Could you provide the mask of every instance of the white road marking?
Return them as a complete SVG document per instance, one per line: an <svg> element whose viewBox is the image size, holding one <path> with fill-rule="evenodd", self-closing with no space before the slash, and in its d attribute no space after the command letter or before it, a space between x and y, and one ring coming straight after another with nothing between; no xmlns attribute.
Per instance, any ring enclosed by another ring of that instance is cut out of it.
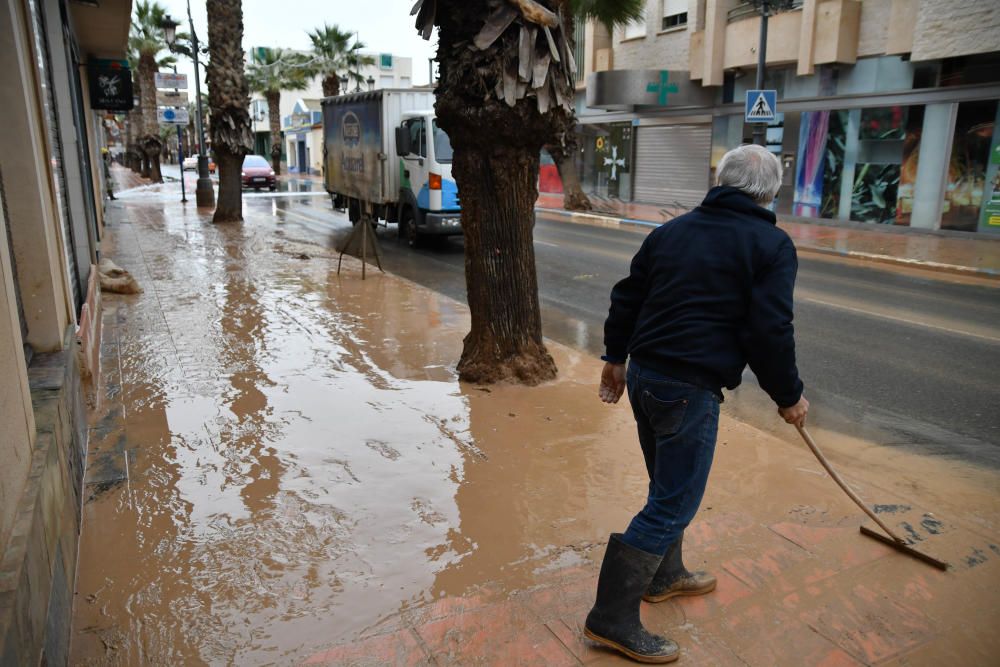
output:
<svg viewBox="0 0 1000 667"><path fill-rule="evenodd" d="M1000 344L1000 337L991 336L970 331L937 325L902 317L877 312L811 297L800 297L799 300L807 302L887 320L959 335L971 337L990 342Z"/></svg>

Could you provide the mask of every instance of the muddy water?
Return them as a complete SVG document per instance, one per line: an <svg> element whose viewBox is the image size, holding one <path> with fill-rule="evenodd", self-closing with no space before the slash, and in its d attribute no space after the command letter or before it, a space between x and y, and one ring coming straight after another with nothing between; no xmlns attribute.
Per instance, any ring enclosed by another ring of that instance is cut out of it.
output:
<svg viewBox="0 0 1000 667"><path fill-rule="evenodd" d="M392 627L409 612L438 597L482 589L498 594L537 583L552 569L579 562L608 525L624 522L626 513L605 502L620 487L642 485L640 460L616 454L627 442L609 443L603 437L627 424L625 411L601 410L593 397L593 362L562 349L555 350L564 381L535 390L462 386L452 370L468 323L464 307L405 281L372 271L363 283L353 261L338 278L332 260L314 246L301 248L282 240L269 216L249 220L242 226L214 226L174 208L132 203L118 216L131 222L113 227L107 253L134 272L146 291L142 296L106 298L104 374L93 419L73 649L77 664L291 664L325 645Z"/></svg>

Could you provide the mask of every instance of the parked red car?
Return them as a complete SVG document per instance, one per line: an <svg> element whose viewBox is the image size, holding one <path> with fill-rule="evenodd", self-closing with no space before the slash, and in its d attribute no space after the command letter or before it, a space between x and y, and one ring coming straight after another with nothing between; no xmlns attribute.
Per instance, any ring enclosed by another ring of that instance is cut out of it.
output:
<svg viewBox="0 0 1000 667"><path fill-rule="evenodd" d="M242 167L242 184L243 188L252 188L257 191L267 186L272 191L276 190L276 180L275 173L265 158L257 155L247 155L244 159Z"/></svg>

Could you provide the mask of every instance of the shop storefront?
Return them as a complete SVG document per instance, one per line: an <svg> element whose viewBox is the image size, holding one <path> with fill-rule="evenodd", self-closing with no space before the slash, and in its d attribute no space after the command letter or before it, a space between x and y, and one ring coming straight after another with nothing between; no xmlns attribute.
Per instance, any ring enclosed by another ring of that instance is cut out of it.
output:
<svg viewBox="0 0 1000 667"><path fill-rule="evenodd" d="M780 113L767 129L767 147L781 158L787 172L774 209L785 216L971 232L1000 232L1000 132L1000 67L966 67L974 76L948 77L948 63L914 64L895 56L859 60L855 66L819 71L815 77L797 77L791 68L771 71L767 86L778 89ZM743 122L742 98L750 77L730 78L725 86L713 90L718 99L699 107L690 88L675 85L666 105L656 104L657 71L635 70L596 73L588 83L588 108L580 110L578 166L585 191L592 196L672 207L695 206L714 179L714 169L724 152L751 139L752 127ZM627 75L634 80L627 89L611 90L599 80L613 74L620 83ZM686 72L663 73L672 81L682 81ZM984 66L994 56L982 56ZM648 88L650 99L639 98Z"/></svg>

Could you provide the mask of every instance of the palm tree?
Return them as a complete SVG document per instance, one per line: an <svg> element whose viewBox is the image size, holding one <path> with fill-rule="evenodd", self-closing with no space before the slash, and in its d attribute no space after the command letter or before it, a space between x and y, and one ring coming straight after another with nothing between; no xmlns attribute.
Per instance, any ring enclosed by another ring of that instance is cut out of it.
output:
<svg viewBox="0 0 1000 667"><path fill-rule="evenodd" d="M137 65L141 118L137 140L137 144L148 162L148 172L144 163L142 176L148 176L154 182L162 182L159 159L162 148L157 117L155 76L161 62L165 63L171 60L171 56L157 61L159 52L168 50L164 32L161 26L166 15L166 9L155 0L137 0L128 42L128 47Z"/></svg>
<svg viewBox="0 0 1000 667"><path fill-rule="evenodd" d="M532 236L540 151L545 144L554 144L573 127L574 64L564 20L567 14L619 24L639 15L645 0L418 0L414 8L417 30L428 40L435 25L438 29L439 82L435 108L439 124L448 134L455 150L452 168L461 194L468 299L472 321L458 368L462 380L483 383L511 380L533 385L556 376L556 367L543 342Z"/></svg>
<svg viewBox="0 0 1000 667"><path fill-rule="evenodd" d="M247 79L251 90L263 94L267 102L271 148L272 167L276 174L280 174L280 165L282 142L280 127L280 98L282 90L305 90L308 85L303 64L303 58L298 54L278 48L262 48L256 53L254 62L247 68Z"/></svg>
<svg viewBox="0 0 1000 667"><path fill-rule="evenodd" d="M209 93L210 119L210 135L219 178L218 199L212 222L242 222L242 187L241 174L243 158L252 149L252 133L249 112L249 89L244 69L242 4L240 0L207 0L209 59L206 74L206 81Z"/></svg>
<svg viewBox="0 0 1000 667"><path fill-rule="evenodd" d="M308 33L313 46L313 57L307 72L313 76L322 76L322 89L325 97L340 95L340 76L343 75L348 81L359 85L365 81L360 71L362 67L375 64L375 59L371 56L359 53L366 46L355 38L353 45L350 40L355 37L352 33L341 30L337 25L325 25Z"/></svg>

